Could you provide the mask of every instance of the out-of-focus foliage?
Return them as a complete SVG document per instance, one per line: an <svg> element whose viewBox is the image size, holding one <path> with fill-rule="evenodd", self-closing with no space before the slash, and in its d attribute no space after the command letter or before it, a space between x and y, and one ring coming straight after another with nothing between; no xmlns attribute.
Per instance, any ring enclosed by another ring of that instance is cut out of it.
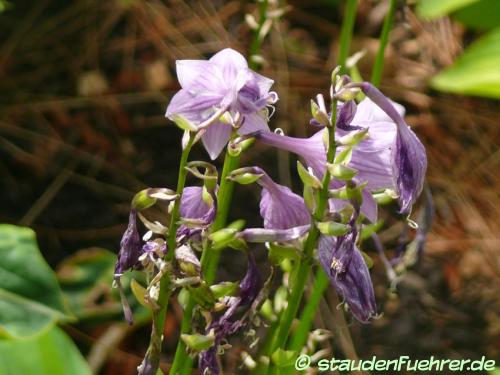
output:
<svg viewBox="0 0 500 375"><path fill-rule="evenodd" d="M47 330L57 322L70 319L63 302L62 293L55 275L43 258L37 246L35 234L31 229L7 225L0 225L0 279L0 336L16 338L36 335L42 331Z"/></svg>
<svg viewBox="0 0 500 375"><path fill-rule="evenodd" d="M0 340L0 375L21 374L54 375L90 375L91 372L84 359L71 339L59 328L55 326L49 330L38 336L28 339L13 340L9 339Z"/></svg>
<svg viewBox="0 0 500 375"><path fill-rule="evenodd" d="M122 308L117 290L112 287L116 255L107 250L100 248L81 249L72 256L64 260L57 269L57 276L63 292L64 298L71 310L79 320L98 319L115 319L120 321L123 319ZM129 286L133 274L129 273L123 276L122 281L127 298L138 319L148 319L149 315L146 309L141 308L132 296L132 292Z"/></svg>
<svg viewBox="0 0 500 375"><path fill-rule="evenodd" d="M436 18L450 13L471 4L478 2L478 0L419 0L417 7L417 11L420 16L424 18Z"/></svg>
<svg viewBox="0 0 500 375"><path fill-rule="evenodd" d="M500 1L496 0L481 0L463 8L454 13L453 17L468 27L479 30L488 30L496 27L500 27Z"/></svg>
<svg viewBox="0 0 500 375"><path fill-rule="evenodd" d="M417 11L421 17L432 19L452 13L453 17L468 27L482 31L494 29L467 48L462 55L456 60L452 66L440 73L432 79L431 86L438 90L467 95L473 95L500 98L500 1L496 0L444 0L440 1L428 0L420 0L417 7Z"/></svg>
<svg viewBox="0 0 500 375"><path fill-rule="evenodd" d="M433 87L440 90L463 94L486 96L500 98L500 28L497 28L486 35L469 47L457 60L451 67L442 72L432 79L431 83Z"/></svg>

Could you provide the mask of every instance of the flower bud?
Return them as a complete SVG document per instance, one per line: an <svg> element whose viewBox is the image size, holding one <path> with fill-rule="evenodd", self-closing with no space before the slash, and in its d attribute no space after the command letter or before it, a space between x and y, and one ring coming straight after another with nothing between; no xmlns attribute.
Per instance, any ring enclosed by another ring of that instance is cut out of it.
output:
<svg viewBox="0 0 500 375"><path fill-rule="evenodd" d="M139 211L143 210L152 206L156 203L158 199L165 201L172 201L178 198L178 195L173 191L169 189L165 188L147 188L137 193L134 197L131 204L133 209Z"/></svg>
<svg viewBox="0 0 500 375"><path fill-rule="evenodd" d="M308 170L304 167L300 161L297 161L297 168L299 176L305 186L309 186L313 188L319 189L323 186L322 185L321 181L313 174L312 170Z"/></svg>
<svg viewBox="0 0 500 375"><path fill-rule="evenodd" d="M330 125L330 121L328 115L325 110L322 109L315 101L311 100L311 113L312 117L322 125L324 126L328 126Z"/></svg>
<svg viewBox="0 0 500 375"><path fill-rule="evenodd" d="M369 127L364 129L352 132L338 139L337 142L339 145L350 146L355 146L355 145L369 137Z"/></svg>
<svg viewBox="0 0 500 375"><path fill-rule="evenodd" d="M342 164L338 164L332 163L334 164L327 163L327 166L328 170L332 176L338 179L348 181L346 180L350 180L357 175L358 171L354 169L346 166Z"/></svg>
<svg viewBox="0 0 500 375"><path fill-rule="evenodd" d="M263 175L263 173L253 173L254 169L252 168L239 168L241 169L234 170L227 178L232 181L234 181L240 184L245 185L253 183L259 180Z"/></svg>
<svg viewBox="0 0 500 375"><path fill-rule="evenodd" d="M326 222L317 222L316 225L319 231L323 234L331 236L340 236L345 235L349 231L351 227L349 225L335 222L333 221L328 221Z"/></svg>
<svg viewBox="0 0 500 375"><path fill-rule="evenodd" d="M186 346L193 350L198 351L206 350L213 346L215 342L215 335L212 329L207 335L195 334L190 335L186 334L181 334L181 339L185 342Z"/></svg>
<svg viewBox="0 0 500 375"><path fill-rule="evenodd" d="M228 296L235 296L239 288L238 284L233 282L221 282L221 283L210 286L210 288L215 298L217 299Z"/></svg>
<svg viewBox="0 0 500 375"><path fill-rule="evenodd" d="M209 235L209 238L212 242L212 248L216 250L219 249L224 248L224 247L235 239L237 232L237 230L233 228L223 228Z"/></svg>

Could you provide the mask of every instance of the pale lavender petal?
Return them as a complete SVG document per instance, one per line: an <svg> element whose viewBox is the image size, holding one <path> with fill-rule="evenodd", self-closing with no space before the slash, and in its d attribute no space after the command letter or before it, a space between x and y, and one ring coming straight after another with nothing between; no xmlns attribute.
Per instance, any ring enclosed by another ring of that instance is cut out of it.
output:
<svg viewBox="0 0 500 375"><path fill-rule="evenodd" d="M202 120L200 114L210 108L211 108L221 102L223 96L217 93L208 92L206 93L194 94L184 89L182 89L174 95L167 108L165 117L171 118L174 115L180 115L182 114L188 117L193 117L193 113L199 117L199 123Z"/></svg>
<svg viewBox="0 0 500 375"><path fill-rule="evenodd" d="M302 225L304 226L289 228L291 229L274 229L252 228L248 228L239 233L238 236L249 242L261 243L268 242L287 242L295 240L301 237L307 233L310 229L310 225Z"/></svg>
<svg viewBox="0 0 500 375"><path fill-rule="evenodd" d="M248 69L248 65L246 60L243 55L236 51L230 48L226 48L217 53L209 59L209 61L213 67L213 65L217 66L222 73L223 80L226 84L235 80L237 76L240 71Z"/></svg>
<svg viewBox="0 0 500 375"><path fill-rule="evenodd" d="M392 121L390 117L376 104L368 97L367 97L357 105L357 110L352 122L354 124L365 121L376 122L380 121L385 122ZM405 108L400 104L388 99L402 118L405 114Z"/></svg>
<svg viewBox="0 0 500 375"><path fill-rule="evenodd" d="M216 122L216 123L208 127L206 131L202 137L202 141L211 159L214 160L217 158L229 140L231 135L232 129L230 125L221 123L222 122Z"/></svg>
<svg viewBox="0 0 500 375"><path fill-rule="evenodd" d="M202 217L211 209L205 202L202 198L202 194L203 188L199 186L190 186L184 188L181 199L180 210L180 215L182 218L197 219Z"/></svg>
<svg viewBox="0 0 500 375"><path fill-rule="evenodd" d="M214 64L209 61L203 60L176 60L176 68L178 80L182 88L188 90L193 93L207 92L212 93L224 93L225 86L224 83L224 79L220 70Z"/></svg>
<svg viewBox="0 0 500 375"><path fill-rule="evenodd" d="M269 132L269 127L267 122L265 118L261 114L257 113L251 113L244 116L244 123L238 131L239 134L244 135L255 132L261 130Z"/></svg>
<svg viewBox="0 0 500 375"><path fill-rule="evenodd" d="M343 297L356 319L362 323L367 323L377 315L377 310L373 287L368 268L361 253L354 244L355 239L348 236L340 243L341 238L326 236L321 236L318 245L318 255L320 262L329 278L331 283L336 289L340 296Z"/></svg>

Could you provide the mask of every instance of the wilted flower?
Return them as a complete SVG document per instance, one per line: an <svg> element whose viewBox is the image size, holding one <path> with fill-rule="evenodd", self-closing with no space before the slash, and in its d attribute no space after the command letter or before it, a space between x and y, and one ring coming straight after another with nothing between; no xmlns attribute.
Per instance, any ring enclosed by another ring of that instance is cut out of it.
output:
<svg viewBox="0 0 500 375"><path fill-rule="evenodd" d="M241 54L227 47L213 56L208 60L177 60L177 74L181 89L172 99L166 111L166 117L173 119L179 115L184 117L196 125L201 124L216 114L220 117L227 111L233 119L239 119L238 134L246 134L260 130L269 130L267 123L268 119L266 106L274 103L278 100L275 92L268 92L274 81L249 69L246 60ZM212 160L219 155L231 136L232 128L230 124L224 123L217 119L214 123L207 127L202 137L203 143Z"/></svg>
<svg viewBox="0 0 500 375"><path fill-rule="evenodd" d="M328 276L332 285L336 288L337 292L343 297L355 317L362 323L366 323L377 314L373 287L368 268L360 251L355 245L352 232L342 237L321 236L318 245L318 256L321 264Z"/></svg>
<svg viewBox="0 0 500 375"><path fill-rule="evenodd" d="M142 253L142 250L140 236L137 227L137 211L132 209L129 215L129 220L127 228L122 237L120 244L120 248L117 261L115 267L115 276L119 276L128 270L133 268L138 264L139 258Z"/></svg>
<svg viewBox="0 0 500 375"><path fill-rule="evenodd" d="M246 275L240 283L239 288L239 295L236 297L231 297L226 310L223 315L213 320L207 329L207 331L213 330L215 334L215 341L212 347L200 353L199 360L199 366L201 374L208 375L217 375L220 371L217 361L217 355L218 347L222 340L238 331L245 323L244 319L246 315L239 319L234 316L241 308L248 307L255 301L263 285L261 277L254 258L252 254L248 252L248 266Z"/></svg>

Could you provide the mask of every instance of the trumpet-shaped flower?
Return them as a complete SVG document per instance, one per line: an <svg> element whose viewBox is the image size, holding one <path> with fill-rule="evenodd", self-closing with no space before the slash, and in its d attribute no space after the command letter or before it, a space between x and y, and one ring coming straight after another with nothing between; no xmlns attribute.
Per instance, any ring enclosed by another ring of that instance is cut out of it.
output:
<svg viewBox="0 0 500 375"><path fill-rule="evenodd" d="M177 74L181 89L172 99L166 111L166 117L173 119L177 116L183 116L196 125L199 125L216 115L220 117L224 112L229 112L233 118L240 118L239 134L246 134L260 130L269 130L266 106L277 102L277 94L269 91L274 81L251 70L243 56L234 50L227 48L212 56L209 60L177 60ZM208 153L212 160L218 156L230 138L232 130L232 126L217 119L212 124L203 130L202 141Z"/></svg>
<svg viewBox="0 0 500 375"><path fill-rule="evenodd" d="M257 181L262 187L262 191L260 205L260 213L264 221L264 228L269 229L289 229L294 227L298 227L310 224L311 220L309 213L302 197L292 192L288 187L278 184L271 179L264 170L258 167L253 167L254 174L260 174L261 176Z"/></svg>
<svg viewBox="0 0 500 375"><path fill-rule="evenodd" d="M337 128L337 139L348 134L354 129L368 129L369 136L354 147L351 160L349 166L359 171L354 179L356 183L366 183L367 190L390 189L398 192L401 211L407 214L421 192L427 164L426 154L422 144L406 124L402 118L404 111L403 107L389 100L377 90L374 96L376 102L367 97L357 106L356 113L352 116L352 107L345 107L346 115L342 115L342 110L345 104L339 109L339 118L343 124ZM311 167L318 176L322 177L326 169L326 152L323 140L325 130L320 130L309 138L296 138L268 132L259 132L254 136L264 143L296 153L303 158L307 166ZM368 194L364 194L365 201L360 210L372 221L376 216L373 199ZM332 187L338 187L339 182L333 180ZM343 150L344 146L338 146L337 153ZM350 124L345 123L352 117ZM367 90L368 94L375 92Z"/></svg>

